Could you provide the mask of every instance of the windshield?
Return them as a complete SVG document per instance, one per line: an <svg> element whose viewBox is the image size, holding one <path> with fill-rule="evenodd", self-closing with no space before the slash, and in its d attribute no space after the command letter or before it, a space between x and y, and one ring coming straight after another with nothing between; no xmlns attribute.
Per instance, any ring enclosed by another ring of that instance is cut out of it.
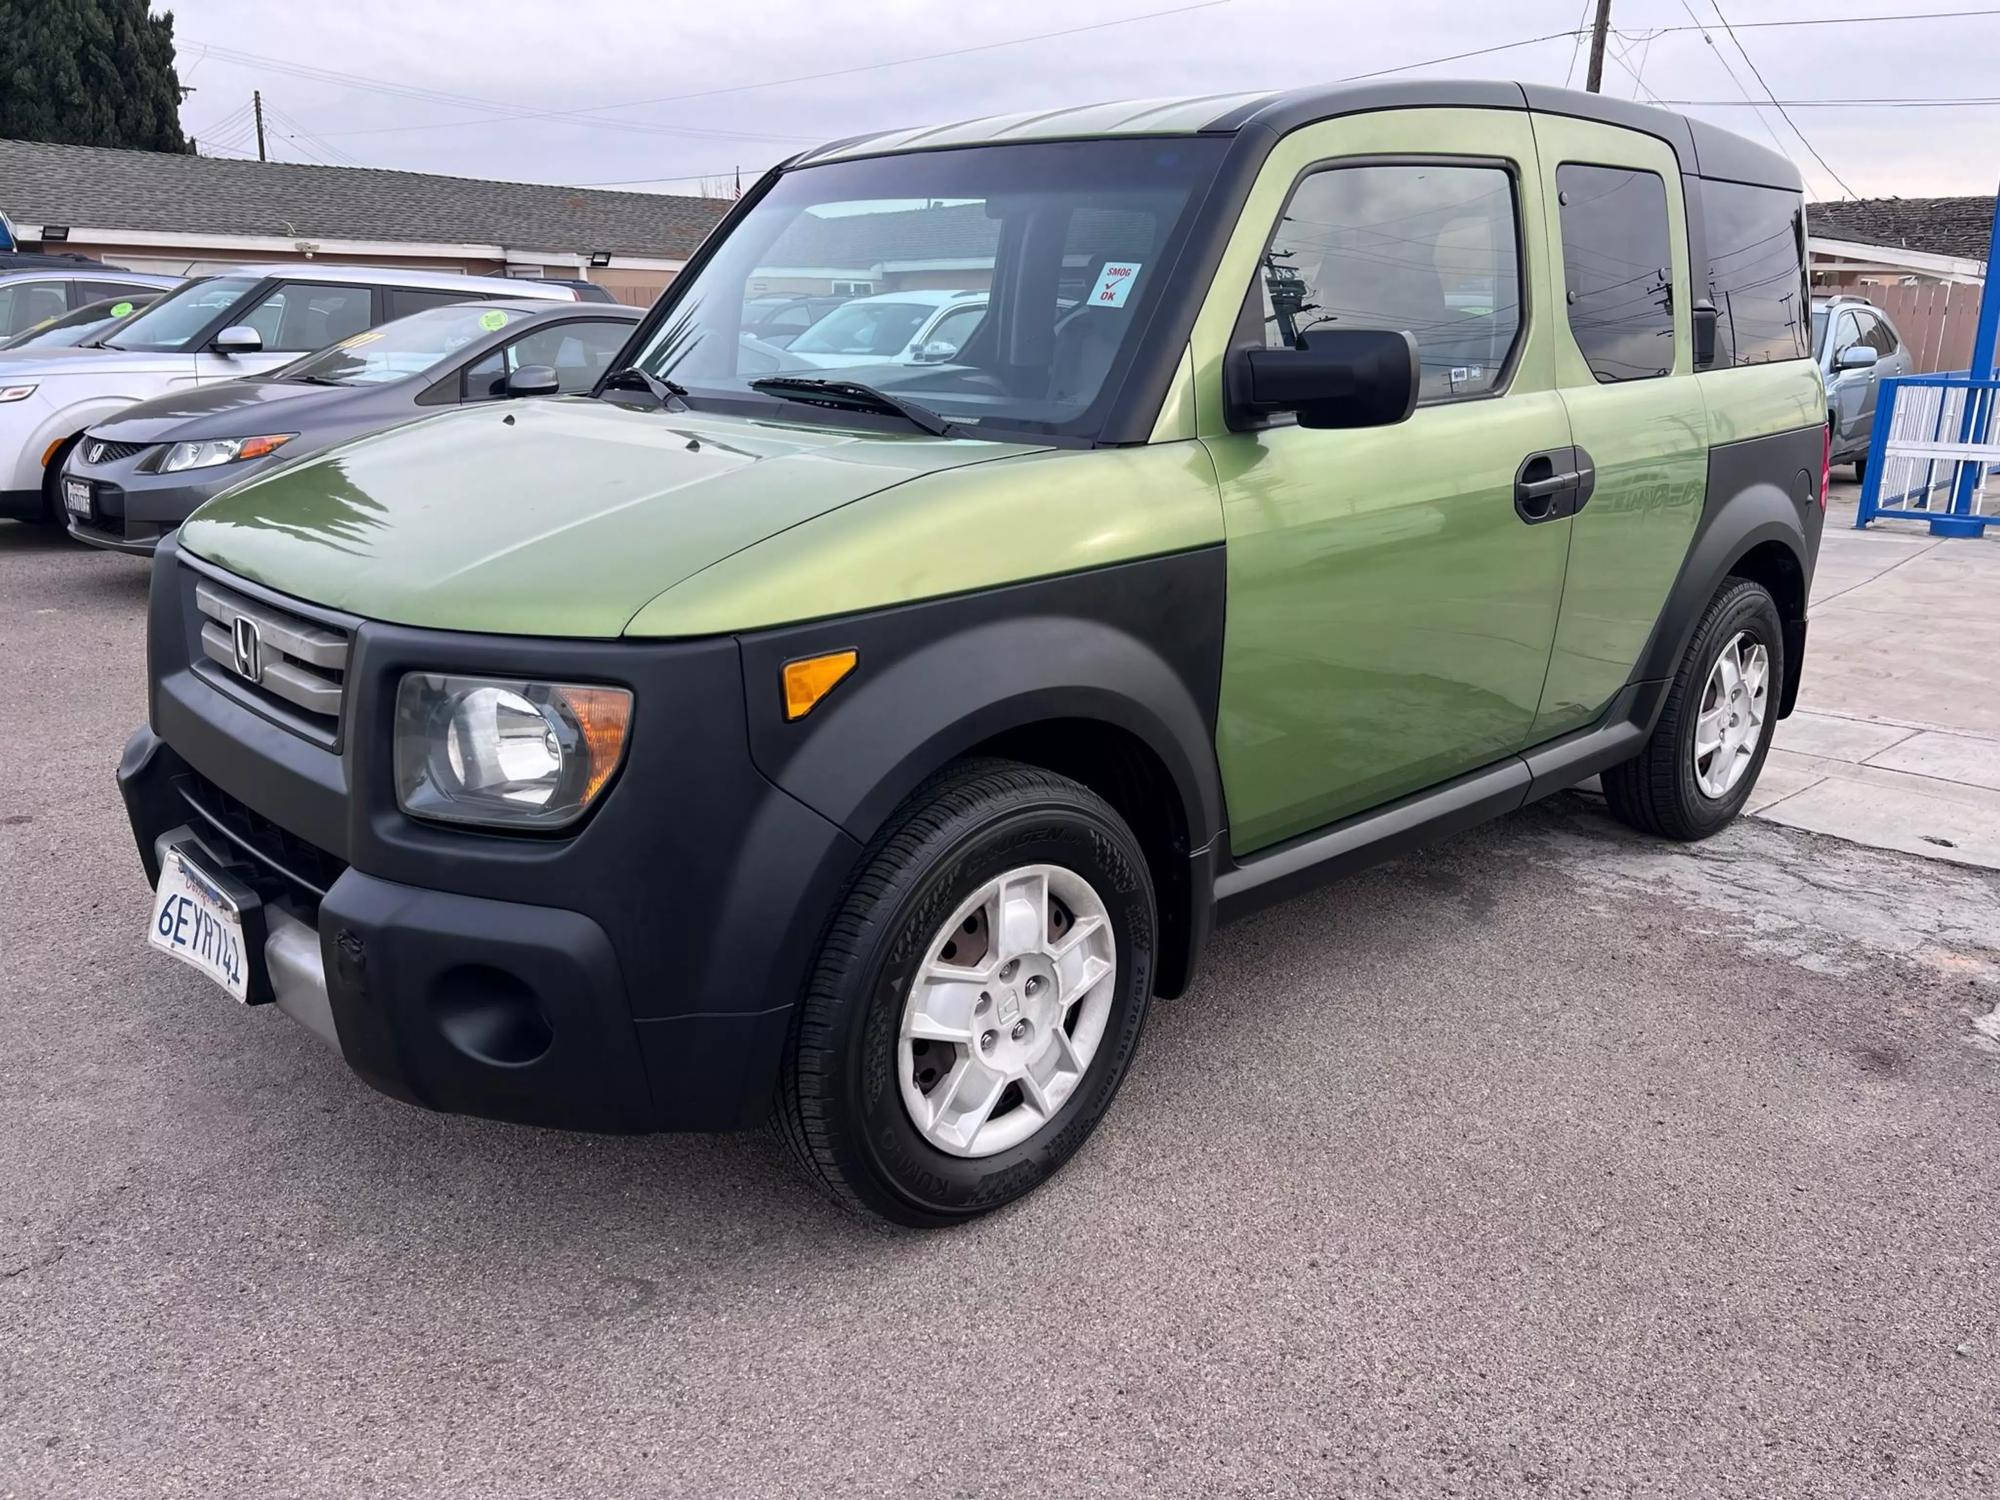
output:
<svg viewBox="0 0 2000 1500"><path fill-rule="evenodd" d="M78 308L59 317L50 318L1 343L0 350L28 347L47 348L74 347L155 299L151 295L100 300Z"/></svg>
<svg viewBox="0 0 2000 1500"><path fill-rule="evenodd" d="M1812 312L1812 338L1811 349L1813 358L1818 358L1823 349L1829 320L1828 311L1825 307L1815 307Z"/></svg>
<svg viewBox="0 0 2000 1500"><path fill-rule="evenodd" d="M783 404L779 387L759 392L752 384L780 376L864 384L930 409L965 429L1092 436L1131 359L1141 327L1177 254L1191 209L1225 150L1222 140L1132 138L953 149L830 163L789 172L754 206L671 305L637 363L687 388L690 399L806 420L855 423L851 411ZM751 330L779 297L844 300L783 345Z"/></svg>
<svg viewBox="0 0 2000 1500"><path fill-rule="evenodd" d="M260 283L259 277L220 277L189 283L164 297L106 341L106 348L167 352L181 350L220 314Z"/></svg>
<svg viewBox="0 0 2000 1500"><path fill-rule="evenodd" d="M473 342L532 315L524 310L467 303L429 309L376 329L363 331L270 374L267 378L280 381L359 386L386 383L425 373Z"/></svg>

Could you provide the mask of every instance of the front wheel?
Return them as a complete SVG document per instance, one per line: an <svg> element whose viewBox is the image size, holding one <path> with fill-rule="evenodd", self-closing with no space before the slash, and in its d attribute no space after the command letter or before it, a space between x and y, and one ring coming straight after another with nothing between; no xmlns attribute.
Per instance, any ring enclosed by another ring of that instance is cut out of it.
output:
<svg viewBox="0 0 2000 1500"><path fill-rule="evenodd" d="M945 773L918 792L873 846L828 934L784 1058L775 1125L807 1172L845 1205L912 1226L938 1226L976 1217L1030 1191L1076 1152L1104 1114L1134 1054L1151 990L1156 924L1152 879L1137 840L1115 811L1086 787L1034 767L988 760Z"/></svg>
<svg viewBox="0 0 2000 1500"><path fill-rule="evenodd" d="M1762 768L1776 723L1779 688L1784 679L1783 633L1776 605L1768 591L1755 581L1731 577L1716 595L1697 627L1680 664L1654 732L1640 755L1603 773L1602 782L1610 812L1639 830L1683 841L1700 840L1718 831L1739 814Z"/></svg>

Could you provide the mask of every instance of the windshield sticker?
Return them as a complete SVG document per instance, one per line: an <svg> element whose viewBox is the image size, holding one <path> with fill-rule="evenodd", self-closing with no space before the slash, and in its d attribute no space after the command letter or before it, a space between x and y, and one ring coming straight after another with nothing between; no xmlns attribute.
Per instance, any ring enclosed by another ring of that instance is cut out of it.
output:
<svg viewBox="0 0 2000 1500"><path fill-rule="evenodd" d="M115 318L121 318L130 314L133 309L133 304L128 301L122 301L113 305L110 311L110 315Z"/></svg>
<svg viewBox="0 0 2000 1500"><path fill-rule="evenodd" d="M1135 262L1106 262L1088 299L1089 306L1118 308L1125 306L1133 283L1143 266Z"/></svg>
<svg viewBox="0 0 2000 1500"><path fill-rule="evenodd" d="M480 319L480 326L484 329L490 331L497 331L505 327L508 321L505 312L494 310L483 313Z"/></svg>
<svg viewBox="0 0 2000 1500"><path fill-rule="evenodd" d="M372 330L367 330L351 336L341 341L337 347L348 349L357 348L376 341L384 336L380 331Z"/></svg>

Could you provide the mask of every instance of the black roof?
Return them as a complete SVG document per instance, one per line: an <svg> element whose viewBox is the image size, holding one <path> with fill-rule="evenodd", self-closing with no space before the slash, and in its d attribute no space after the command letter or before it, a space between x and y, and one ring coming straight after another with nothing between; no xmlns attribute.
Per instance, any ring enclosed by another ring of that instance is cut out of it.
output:
<svg viewBox="0 0 2000 1500"><path fill-rule="evenodd" d="M1989 255L1996 200L1993 195L1938 198L1893 198L1809 204L1806 217L1812 234L1831 239L1985 261Z"/></svg>
<svg viewBox="0 0 2000 1500"><path fill-rule="evenodd" d="M687 256L730 206L720 199L503 182L378 169L281 163L0 139L0 203L16 224L80 226L173 233L479 244L561 253L600 251L673 258Z"/></svg>

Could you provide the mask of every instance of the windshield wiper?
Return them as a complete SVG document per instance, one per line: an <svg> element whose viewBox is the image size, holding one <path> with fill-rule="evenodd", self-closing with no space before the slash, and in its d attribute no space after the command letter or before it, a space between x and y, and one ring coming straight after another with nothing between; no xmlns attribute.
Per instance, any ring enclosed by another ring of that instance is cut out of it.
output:
<svg viewBox="0 0 2000 1500"><path fill-rule="evenodd" d="M664 410L687 410L687 389L671 379L658 376L637 366L627 366L614 371L605 378L605 389L643 390L655 397Z"/></svg>
<svg viewBox="0 0 2000 1500"><path fill-rule="evenodd" d="M926 405L858 381L798 376L772 376L749 381L750 388L790 400L898 415L929 434L936 436L952 436L960 431L957 425Z"/></svg>

